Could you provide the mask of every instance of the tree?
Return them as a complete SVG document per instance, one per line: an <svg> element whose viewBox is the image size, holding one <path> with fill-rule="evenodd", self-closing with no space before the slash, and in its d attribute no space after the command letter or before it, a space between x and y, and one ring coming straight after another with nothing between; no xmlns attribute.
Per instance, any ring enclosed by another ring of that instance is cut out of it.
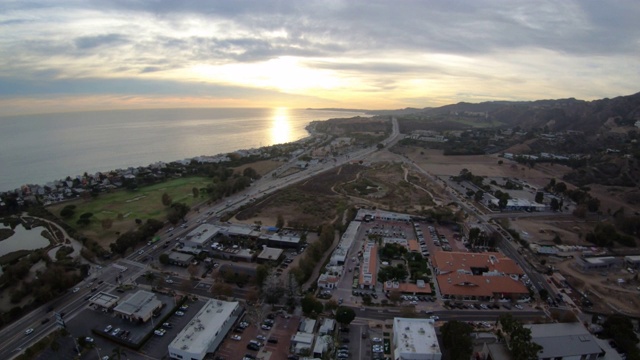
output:
<svg viewBox="0 0 640 360"><path fill-rule="evenodd" d="M165 192L166 193L163 193L161 200L163 205L166 206L170 206L172 203L172 199L169 194Z"/></svg>
<svg viewBox="0 0 640 360"><path fill-rule="evenodd" d="M474 198L476 202L480 202L483 198L484 196L484 192L482 190L478 190L477 192L476 190L475 196Z"/></svg>
<svg viewBox="0 0 640 360"><path fill-rule="evenodd" d="M378 150L380 150L384 148L384 144L380 143L379 142L376 146Z"/></svg>
<svg viewBox="0 0 640 360"><path fill-rule="evenodd" d="M535 202L538 203L543 203L544 197L544 196L543 192L537 192L535 196Z"/></svg>
<svg viewBox="0 0 640 360"><path fill-rule="evenodd" d="M256 284L261 288L269 275L271 271L271 267L270 266L265 264L262 264L257 266L256 271Z"/></svg>
<svg viewBox="0 0 640 360"><path fill-rule="evenodd" d="M260 177L256 170L251 167L248 167L244 169L242 175L251 179L259 179Z"/></svg>
<svg viewBox="0 0 640 360"><path fill-rule="evenodd" d="M326 311L331 311L336 310L339 306L339 304L333 299L331 299L327 301L324 306Z"/></svg>
<svg viewBox="0 0 640 360"><path fill-rule="evenodd" d="M193 264L190 264L187 268L188 273L189 273L191 278L195 278L197 276L198 270L197 266Z"/></svg>
<svg viewBox="0 0 640 360"><path fill-rule="evenodd" d="M280 229L284 227L285 221L282 215L283 214L278 214L277 217L276 225L275 226Z"/></svg>
<svg viewBox="0 0 640 360"><path fill-rule="evenodd" d="M558 211L560 208L560 204L557 198L553 197L550 203L550 208L554 211Z"/></svg>
<svg viewBox="0 0 640 360"><path fill-rule="evenodd" d="M400 300L402 295L399 291L395 290L393 290L389 292L389 302L390 300L393 304L397 304Z"/></svg>
<svg viewBox="0 0 640 360"><path fill-rule="evenodd" d="M193 197L196 198L199 196L199 189L197 187L193 187L192 189Z"/></svg>
<svg viewBox="0 0 640 360"><path fill-rule="evenodd" d="M222 281L216 281L212 287L211 292L214 297L216 296L221 297L229 297L233 295L233 290L231 286Z"/></svg>
<svg viewBox="0 0 640 360"><path fill-rule="evenodd" d="M161 254L160 254L158 259L161 264L165 265L169 264L169 255L165 253Z"/></svg>
<svg viewBox="0 0 640 360"><path fill-rule="evenodd" d="M352 308L341 306L336 310L336 316L335 318L337 322L343 325L347 325L351 323L355 318L356 316L355 312Z"/></svg>
<svg viewBox="0 0 640 360"><path fill-rule="evenodd" d="M471 333L473 329L469 324L457 321L450 321L444 324L441 329L442 339L444 348L450 351L449 359L453 360L466 360L470 359L473 351Z"/></svg>
<svg viewBox="0 0 640 360"><path fill-rule="evenodd" d="M318 300L311 294L307 294L301 301L301 306L303 313L307 316L313 316L319 314L323 311L323 304Z"/></svg>

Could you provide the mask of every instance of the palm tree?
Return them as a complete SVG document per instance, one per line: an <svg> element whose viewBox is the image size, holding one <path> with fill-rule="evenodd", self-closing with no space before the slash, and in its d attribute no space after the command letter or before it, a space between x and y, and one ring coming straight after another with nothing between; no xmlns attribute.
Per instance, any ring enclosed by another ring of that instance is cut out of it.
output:
<svg viewBox="0 0 640 360"><path fill-rule="evenodd" d="M115 347L114 349L113 347L112 354L113 358L117 360L121 360L121 358L123 354L123 349L119 347Z"/></svg>

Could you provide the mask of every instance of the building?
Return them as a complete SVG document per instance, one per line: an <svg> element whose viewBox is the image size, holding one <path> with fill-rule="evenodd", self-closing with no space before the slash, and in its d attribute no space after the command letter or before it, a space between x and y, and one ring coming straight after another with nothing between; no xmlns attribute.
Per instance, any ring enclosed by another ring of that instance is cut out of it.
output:
<svg viewBox="0 0 640 360"><path fill-rule="evenodd" d="M332 254L329 264L332 265L344 265L348 257L348 253L352 246L353 242L355 239L359 228L362 222L355 221L351 221L346 231L342 236L338 245Z"/></svg>
<svg viewBox="0 0 640 360"><path fill-rule="evenodd" d="M607 256L603 257L582 257L576 258L576 265L583 271L594 271L607 270L611 269L615 267L620 267L624 262L620 259L616 258L612 256Z"/></svg>
<svg viewBox="0 0 640 360"><path fill-rule="evenodd" d="M212 242L211 240L221 233L222 228L214 225L206 224L202 224L187 234L184 239L179 242L184 245L184 248L187 248L201 250L206 250L208 245Z"/></svg>
<svg viewBox="0 0 640 360"><path fill-rule="evenodd" d="M301 244L301 238L299 235L291 233L281 231L281 232L262 234L259 238L262 242L266 243L268 247L273 247L285 249L291 248L298 249Z"/></svg>
<svg viewBox="0 0 640 360"><path fill-rule="evenodd" d="M432 293L432 290L430 284L424 282L424 280L417 280L416 284L410 283L403 283L388 281L384 283L384 291L399 291L400 293L414 295L427 295Z"/></svg>
<svg viewBox="0 0 640 360"><path fill-rule="evenodd" d="M314 319L308 318L304 318L306 319L302 319L299 325L298 329L300 332L312 334L314 331L317 321Z"/></svg>
<svg viewBox="0 0 640 360"><path fill-rule="evenodd" d="M205 358L208 353L213 353L218 347L243 311L238 302L227 302L212 299L208 301L189 323L175 338L168 346L169 355L171 359L188 360L200 360Z"/></svg>
<svg viewBox="0 0 640 360"><path fill-rule="evenodd" d="M595 360L603 351L593 335L580 323L561 323L539 324L523 325L531 331L532 342L539 344L544 349L538 353L538 359L543 360L568 360L572 359L589 360Z"/></svg>
<svg viewBox="0 0 640 360"><path fill-rule="evenodd" d="M318 288L328 289L332 289L336 288L340 280L340 276L335 272L331 270L327 270L327 271L323 273L318 277L317 284ZM338 267L341 268L343 267Z"/></svg>
<svg viewBox="0 0 640 360"><path fill-rule="evenodd" d="M309 333L302 332L298 332L291 338L291 343L294 353L299 354L306 351L310 351L313 349L313 345L315 337L313 334Z"/></svg>
<svg viewBox="0 0 640 360"><path fill-rule="evenodd" d="M433 320L429 319L409 318L394 318L393 325L393 337L392 344L393 358L397 360L440 360L442 355L437 338Z"/></svg>
<svg viewBox="0 0 640 360"><path fill-rule="evenodd" d="M163 306L162 302L158 300L155 294L144 290L139 290L114 308L114 312L123 318L133 322L146 322L150 320L154 312L162 308Z"/></svg>
<svg viewBox="0 0 640 360"><path fill-rule="evenodd" d="M336 323L335 319L328 318L323 319L323 320L318 332L319 332L320 335L328 335L332 334L335 329Z"/></svg>
<svg viewBox="0 0 640 360"><path fill-rule="evenodd" d="M625 256L624 258L625 266L629 268L636 269L640 269L640 256L638 255L634 255L632 256Z"/></svg>
<svg viewBox="0 0 640 360"><path fill-rule="evenodd" d="M332 337L327 335L328 336L318 336L316 339L315 344L313 348L312 354L314 358L321 359L328 350L333 342L333 341Z"/></svg>
<svg viewBox="0 0 640 360"><path fill-rule="evenodd" d="M363 258L362 265L360 271L359 282L359 286L364 289L374 288L376 286L377 278L377 244L374 242L370 242L365 245L365 249L363 254Z"/></svg>
<svg viewBox="0 0 640 360"><path fill-rule="evenodd" d="M169 264L171 264L185 267L190 265L191 263L194 259L194 255L173 251L169 253Z"/></svg>
<svg viewBox="0 0 640 360"><path fill-rule="evenodd" d="M263 251L258 255L257 260L258 263L266 263L271 262L278 263L281 258L283 254L283 249L274 248L266 247L267 246L263 247Z"/></svg>
<svg viewBox="0 0 640 360"><path fill-rule="evenodd" d="M445 252L441 251L432 254L432 262L435 269L437 283L443 298L467 300L475 300L508 299L523 300L528 298L530 292L520 279L524 272L513 260L499 253L493 252L477 253L455 252Z"/></svg>
<svg viewBox="0 0 640 360"><path fill-rule="evenodd" d="M115 307L118 303L119 298L118 296L103 292L99 292L89 299L90 305L98 308L105 309L111 309Z"/></svg>

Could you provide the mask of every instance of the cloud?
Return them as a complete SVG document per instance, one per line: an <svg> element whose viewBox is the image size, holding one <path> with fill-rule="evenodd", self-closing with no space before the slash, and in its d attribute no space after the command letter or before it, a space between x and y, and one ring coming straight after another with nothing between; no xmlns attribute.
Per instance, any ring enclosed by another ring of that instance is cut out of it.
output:
<svg viewBox="0 0 640 360"><path fill-rule="evenodd" d="M87 36L77 38L74 42L77 48L83 50L92 49L103 46L108 45L116 45L126 43L128 42L127 38L121 34L103 34L105 35Z"/></svg>
<svg viewBox="0 0 640 360"><path fill-rule="evenodd" d="M25 83L0 84L0 96L52 93L101 94L106 92L164 94L184 92L198 97L210 90L219 95L228 90L230 98L254 96L250 89L278 89L310 99L322 98L328 101L360 101L357 107L393 100L402 108L408 100L413 107L418 99L432 99L436 102L452 99L509 98L529 99L540 94L556 94L562 97L590 98L625 94L637 91L637 60L640 56L640 28L635 24L640 16L640 1L622 0L610 3L572 0L560 1L498 0L453 2L408 0L397 2L382 0L358 1L336 0L327 1L259 0L231 1L91 1L60 0L43 4L32 2L7 2L0 4L0 28L7 30L0 42L0 74L9 79L25 79Z"/></svg>

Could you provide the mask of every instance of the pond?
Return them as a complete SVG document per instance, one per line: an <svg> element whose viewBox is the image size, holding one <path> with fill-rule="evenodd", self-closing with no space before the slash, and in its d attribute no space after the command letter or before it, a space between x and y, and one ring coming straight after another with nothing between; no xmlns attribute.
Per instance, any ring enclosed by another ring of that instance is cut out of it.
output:
<svg viewBox="0 0 640 360"><path fill-rule="evenodd" d="M50 245L49 240L41 235L42 231L47 229L43 227L35 227L29 230L23 227L20 223L14 230L15 233L10 237L0 242L0 257L10 253L21 250L32 250L44 248Z"/></svg>

